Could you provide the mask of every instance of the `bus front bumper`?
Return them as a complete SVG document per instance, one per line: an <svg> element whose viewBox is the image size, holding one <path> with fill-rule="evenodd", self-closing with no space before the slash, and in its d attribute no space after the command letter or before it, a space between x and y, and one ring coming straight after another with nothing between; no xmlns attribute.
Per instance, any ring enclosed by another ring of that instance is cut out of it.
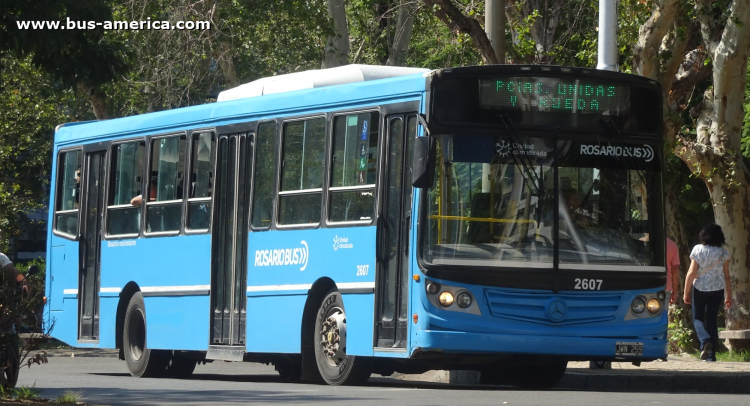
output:
<svg viewBox="0 0 750 406"><path fill-rule="evenodd" d="M593 359L627 361L653 360L666 357L669 342L663 337L615 338L526 335L477 333L428 330L422 330L417 332L414 338L411 353L413 357L422 352L437 352L458 354L529 355L554 355L576 360ZM620 349L637 350L628 354L617 354L618 343Z"/></svg>

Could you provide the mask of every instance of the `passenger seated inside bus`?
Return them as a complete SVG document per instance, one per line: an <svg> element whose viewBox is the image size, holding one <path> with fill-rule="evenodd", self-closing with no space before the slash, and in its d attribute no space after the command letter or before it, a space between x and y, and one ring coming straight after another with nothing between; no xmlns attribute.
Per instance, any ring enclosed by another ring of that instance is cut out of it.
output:
<svg viewBox="0 0 750 406"><path fill-rule="evenodd" d="M151 179L150 184L149 201L156 201L158 176L152 176ZM134 206L141 206L143 202L142 193L132 198L130 203Z"/></svg>

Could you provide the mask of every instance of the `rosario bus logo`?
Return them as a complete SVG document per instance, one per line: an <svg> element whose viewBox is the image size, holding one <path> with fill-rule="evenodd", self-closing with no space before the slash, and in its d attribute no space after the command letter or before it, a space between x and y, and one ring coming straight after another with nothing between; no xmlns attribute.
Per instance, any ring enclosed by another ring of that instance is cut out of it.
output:
<svg viewBox="0 0 750 406"><path fill-rule="evenodd" d="M580 155L587 155L609 156L618 157L630 157L644 159L645 162L651 162L654 157L654 152L651 146L644 144L643 147L627 146L595 145L585 144L581 144L580 149Z"/></svg>
<svg viewBox="0 0 750 406"><path fill-rule="evenodd" d="M304 271L307 266L309 258L309 249L306 241L302 240L301 243L302 247L296 248L275 249L265 250L255 250L255 267L266 266L276 266L301 265L300 271Z"/></svg>

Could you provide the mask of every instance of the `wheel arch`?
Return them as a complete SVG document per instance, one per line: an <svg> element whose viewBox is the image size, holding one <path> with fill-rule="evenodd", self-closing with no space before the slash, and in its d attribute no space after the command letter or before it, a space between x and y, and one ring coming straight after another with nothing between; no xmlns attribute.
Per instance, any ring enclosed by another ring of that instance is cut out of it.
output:
<svg viewBox="0 0 750 406"><path fill-rule="evenodd" d="M119 359L124 360L123 340L124 324L125 315L130 301L132 297L135 293L140 291L140 287L135 282L131 281L125 285L120 294L117 310L116 321L116 348L119 349Z"/></svg>

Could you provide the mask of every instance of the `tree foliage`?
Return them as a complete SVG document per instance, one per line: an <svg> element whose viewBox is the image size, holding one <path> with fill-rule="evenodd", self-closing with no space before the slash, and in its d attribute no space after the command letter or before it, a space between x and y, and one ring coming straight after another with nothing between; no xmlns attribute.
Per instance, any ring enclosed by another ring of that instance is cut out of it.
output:
<svg viewBox="0 0 750 406"><path fill-rule="evenodd" d="M72 89L54 80L52 76L35 67L29 58L21 60L8 56L0 59L5 68L0 73L0 252L8 250L11 239L34 229L34 225L26 215L33 211L46 209L47 205L52 142L55 126L63 122L92 118L92 112L76 98Z"/></svg>

